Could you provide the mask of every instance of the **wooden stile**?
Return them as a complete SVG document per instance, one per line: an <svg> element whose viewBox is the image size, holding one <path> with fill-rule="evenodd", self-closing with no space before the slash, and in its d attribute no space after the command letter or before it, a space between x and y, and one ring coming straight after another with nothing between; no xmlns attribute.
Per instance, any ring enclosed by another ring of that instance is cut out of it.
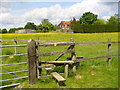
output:
<svg viewBox="0 0 120 90"><path fill-rule="evenodd" d="M76 59L75 48L75 44L74 39L71 38L71 42L73 42L73 45L71 45L71 50L73 50L73 52L71 54L71 58L74 62Z"/></svg>
<svg viewBox="0 0 120 90"><path fill-rule="evenodd" d="M37 63L36 50L36 42L34 40L30 39L28 42L28 63L29 69L28 67L29 75L29 83L31 84L35 84L37 79Z"/></svg>
<svg viewBox="0 0 120 90"><path fill-rule="evenodd" d="M68 75L69 65L67 63L65 66L65 76L67 79Z"/></svg>
<svg viewBox="0 0 120 90"><path fill-rule="evenodd" d="M65 79L61 76L61 75L56 72L54 72L50 74L59 82L63 82L67 80Z"/></svg>
<svg viewBox="0 0 120 90"><path fill-rule="evenodd" d="M73 42L74 44L70 46L72 47L71 48L74 52L71 53L71 57L72 61L76 62L77 57L76 59L75 49L75 45L74 38L73 40L71 37L71 42ZM77 70L76 71L76 66L77 66L75 62L73 65L73 72L74 74Z"/></svg>
<svg viewBox="0 0 120 90"><path fill-rule="evenodd" d="M40 78L40 76L39 76L41 73L42 68L38 69L39 64L38 61L39 61L38 58L37 56L37 74L38 77L36 78ZM36 43L36 53L38 57L39 52L39 48L41 48L37 46L39 46L39 41L38 43L39 39L40 38L37 38Z"/></svg>

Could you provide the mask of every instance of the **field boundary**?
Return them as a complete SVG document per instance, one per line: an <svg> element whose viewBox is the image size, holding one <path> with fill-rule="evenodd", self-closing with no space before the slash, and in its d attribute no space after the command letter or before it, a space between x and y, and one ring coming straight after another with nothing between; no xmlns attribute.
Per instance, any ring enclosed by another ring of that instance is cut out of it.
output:
<svg viewBox="0 0 120 90"><path fill-rule="evenodd" d="M36 40L31 39L29 40L20 39L14 38L16 39L0 39L0 42L7 41L13 41L15 45L0 45L0 48L13 47L14 47L15 54L11 55L1 55L0 57L3 58L1 57L18 56L27 55L28 57L28 62L13 63L9 64L1 64L0 66L16 65L21 64L27 64L29 65L29 69L27 70L16 71L3 73L0 73L0 75L7 74L9 74L19 72L24 72L28 71L29 73L29 75L28 76L13 78L15 79L7 79L9 80L13 80L18 79L27 78L29 79L29 83L32 84L33 84L37 81L38 77L43 77L38 75L40 74L41 72L39 71L42 71L42 68L47 68L52 66L50 65L46 66L41 64L54 64L55 66L61 64L65 64L65 67L68 66L70 65L68 64L73 64L73 71L75 74L76 70L76 63L89 60L93 60L98 59L107 58L107 62L110 63L111 58L114 57L120 56L120 55L111 55L111 45L114 44L119 44L120 42L120 41L111 41L111 39L108 39L108 42L89 42L79 43L75 43L74 39L70 39L70 42L59 41L55 41L49 40L51 41L43 40L39 40L39 38ZM108 45L107 49L108 51L107 56L103 56L87 58L82 58L78 59L76 56L75 47L77 45L100 45L102 44L106 44ZM40 53L40 50L38 53L39 47L43 47L54 46L52 47L61 46L68 46L66 45L70 45L67 50L54 52L46 53ZM44 56L48 56L57 55L59 54L61 55L54 60L56 61L38 61L38 57ZM65 53L71 53L71 61L62 61L64 62L57 61L58 59L62 57ZM17 48L20 47L26 47L28 48L28 52L23 54L17 54ZM29 44L19 45L18 46L18 41L24 42L24 41L28 43ZM2 86L0 88L1 88L17 85L19 84L17 83L15 84L14 84ZM66 70L65 72L67 78L68 75L68 69L64 69ZM6 81L8 80L1 80L1 82ZM44 43L45 44L40 44L40 43ZM68 68L70 67L66 67ZM14 75L16 75L15 73ZM30 53L31 52L33 53Z"/></svg>

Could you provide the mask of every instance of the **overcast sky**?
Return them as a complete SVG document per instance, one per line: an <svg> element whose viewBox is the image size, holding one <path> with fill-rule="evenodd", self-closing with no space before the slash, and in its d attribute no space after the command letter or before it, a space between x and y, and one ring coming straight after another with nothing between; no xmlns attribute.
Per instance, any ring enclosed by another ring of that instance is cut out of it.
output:
<svg viewBox="0 0 120 90"><path fill-rule="evenodd" d="M0 28L6 28L8 29L16 27L22 27L28 22L33 22L37 25L39 25L43 19L49 19L50 22L54 24L59 24L61 20L62 21L67 20L67 21L72 19L74 17L77 19L79 19L82 14L89 11L93 13L98 15L98 18L103 18L106 20L111 16L118 13L118 0L104 0L104 3L103 0L69 0L64 1L66 0L35 0L2 0L4 1L0 2L0 21L1 25Z"/></svg>

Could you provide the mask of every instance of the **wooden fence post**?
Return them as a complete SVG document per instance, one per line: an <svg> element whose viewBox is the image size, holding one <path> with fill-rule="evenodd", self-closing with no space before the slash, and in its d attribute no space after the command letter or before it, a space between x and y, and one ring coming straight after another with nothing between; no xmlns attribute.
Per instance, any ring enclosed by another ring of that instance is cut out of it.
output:
<svg viewBox="0 0 120 90"><path fill-rule="evenodd" d="M65 66L65 76L67 79L68 75L69 65L67 63Z"/></svg>
<svg viewBox="0 0 120 90"><path fill-rule="evenodd" d="M15 45L18 45L17 44L17 37L15 37L14 40ZM17 47L16 46L14 48L15 52L15 56L17 53Z"/></svg>
<svg viewBox="0 0 120 90"><path fill-rule="evenodd" d="M73 61L76 60L75 50L75 46L74 39L71 38L71 42L73 42L72 46L71 44L71 49L75 51L71 53L71 58Z"/></svg>
<svg viewBox="0 0 120 90"><path fill-rule="evenodd" d="M108 56L111 55L111 39L108 39ZM110 63L111 57L108 57L107 62Z"/></svg>
<svg viewBox="0 0 120 90"><path fill-rule="evenodd" d="M28 66L29 76L29 83L31 84L35 84L37 79L37 63L36 50L36 42L34 40L30 39L28 42L28 64L29 68Z"/></svg>
<svg viewBox="0 0 120 90"><path fill-rule="evenodd" d="M71 53L71 58L74 62L76 59L75 48L75 44L74 39L71 38L71 42L73 42L73 45L71 45L71 49L75 50L74 51L74 52ZM73 66L73 73L77 72L76 71L77 63L74 63Z"/></svg>
<svg viewBox="0 0 120 90"><path fill-rule="evenodd" d="M37 55L40 53L39 48L39 36L36 41L36 42L37 50L36 48ZM37 68L37 74L38 78L40 78L39 74L40 75L41 75L42 69L43 68L38 68L40 69ZM37 67L40 66L42 64L39 64L39 60L38 59L40 57L37 57L37 63Z"/></svg>

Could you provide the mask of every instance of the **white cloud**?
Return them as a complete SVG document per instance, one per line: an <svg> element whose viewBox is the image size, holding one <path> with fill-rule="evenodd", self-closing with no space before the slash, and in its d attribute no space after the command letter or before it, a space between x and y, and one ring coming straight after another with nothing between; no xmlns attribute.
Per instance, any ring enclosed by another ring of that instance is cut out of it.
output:
<svg viewBox="0 0 120 90"><path fill-rule="evenodd" d="M8 2L0 2L0 13L7 13L11 11L10 7Z"/></svg>
<svg viewBox="0 0 120 90"><path fill-rule="evenodd" d="M84 0L1 0L4 2L82 2ZM102 2L118 2L120 0L99 0Z"/></svg>
<svg viewBox="0 0 120 90"><path fill-rule="evenodd" d="M103 16L102 18L107 21L111 16Z"/></svg>
<svg viewBox="0 0 120 90"><path fill-rule="evenodd" d="M39 23L40 25L41 20L45 18L49 19L52 23L57 24L61 21L64 20L70 20L74 17L80 17L84 12L88 12L89 11L94 13L95 14L99 15L99 17L102 17L105 19L109 17L103 17L104 14L109 14L109 16L114 15L115 13L116 7L118 6L114 5L112 6L100 3L97 3L101 1L102 0L85 0L79 3L77 3L71 6L64 8L59 4L54 5L50 7L42 8L36 8L30 11L25 12L23 15L16 15L8 13L2 13L0 16L0 22L5 22L3 23L8 22L7 25L3 24L2 27L3 28L8 28L10 27L10 28L14 27L23 26L29 21L33 22L38 25ZM5 11L4 9L3 11ZM11 27L9 26L13 26Z"/></svg>

